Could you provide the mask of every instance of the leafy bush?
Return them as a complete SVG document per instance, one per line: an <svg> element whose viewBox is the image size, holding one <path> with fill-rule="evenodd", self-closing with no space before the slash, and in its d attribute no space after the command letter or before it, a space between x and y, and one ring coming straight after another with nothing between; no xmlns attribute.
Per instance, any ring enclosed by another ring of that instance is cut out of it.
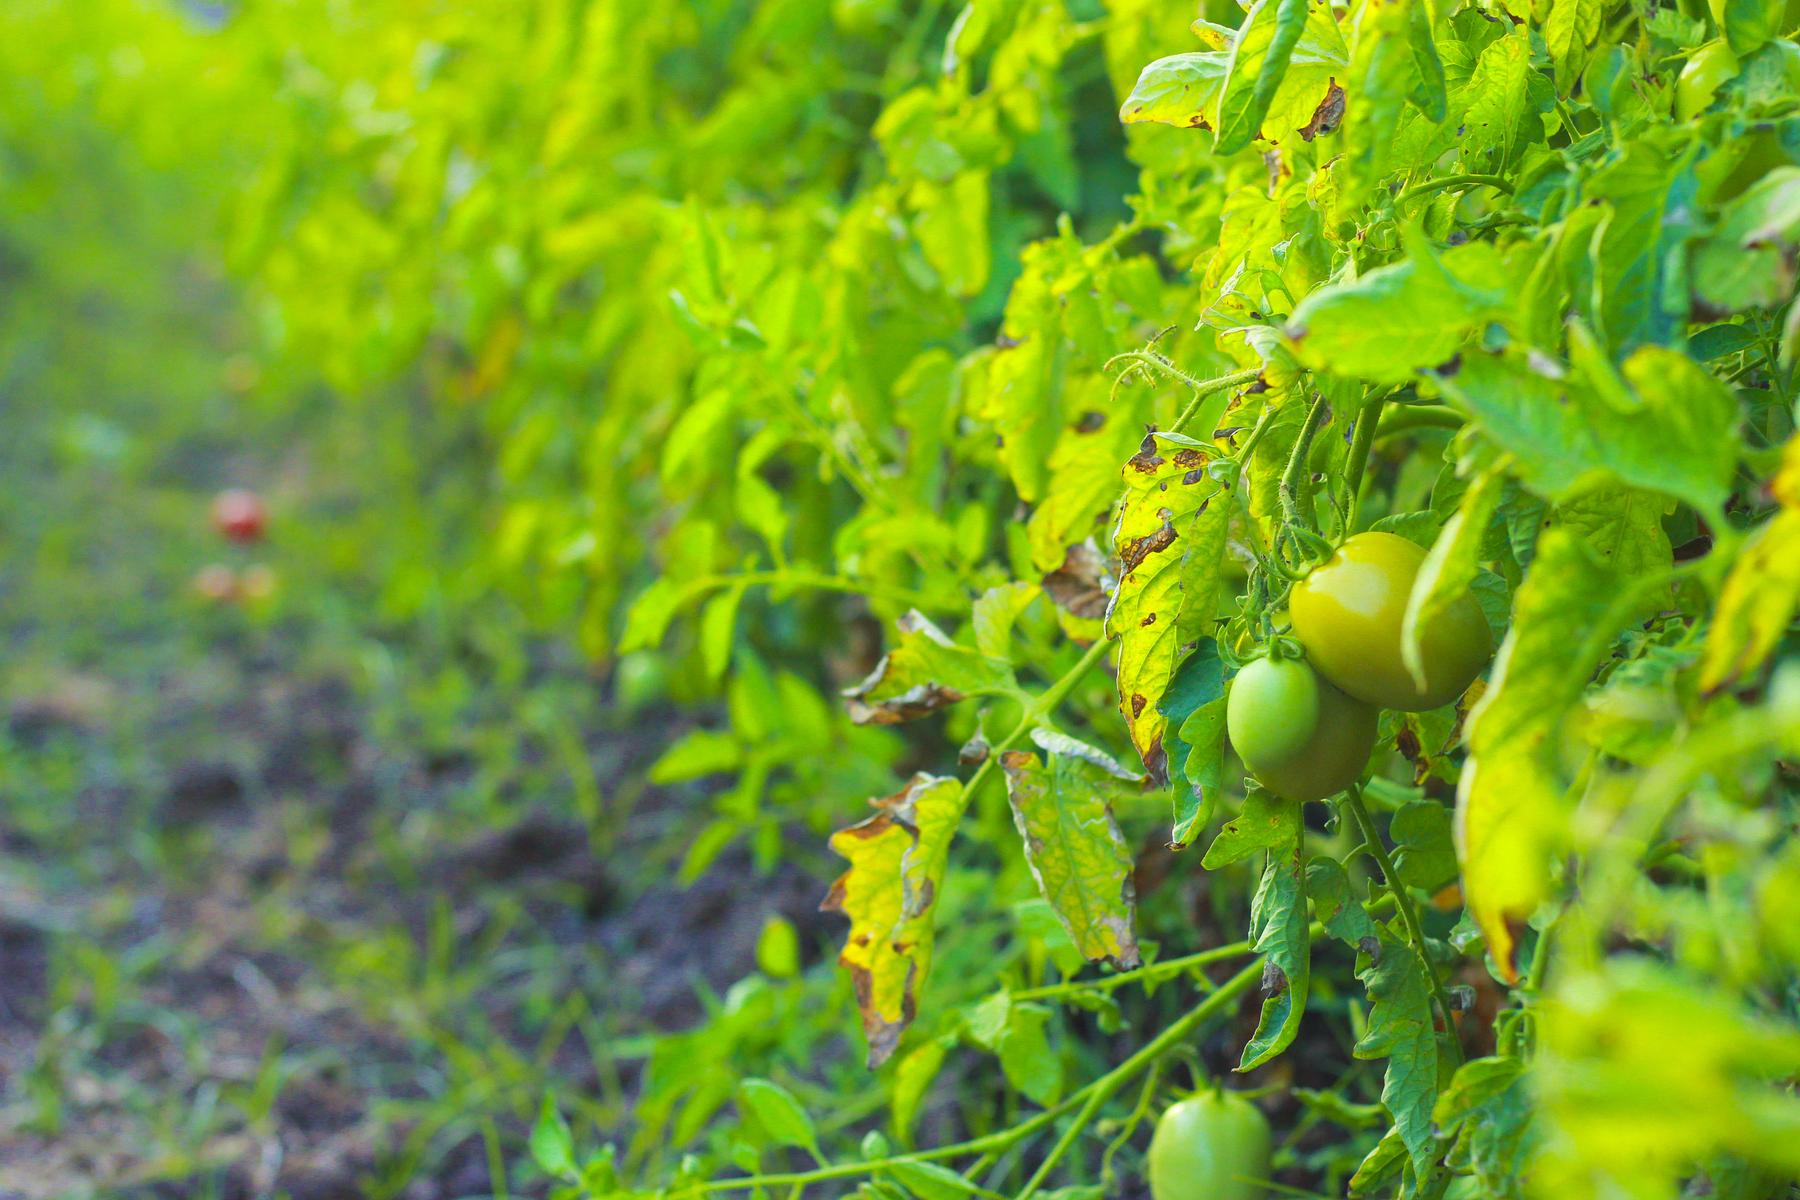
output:
<svg viewBox="0 0 1800 1200"><path fill-rule="evenodd" d="M203 147L248 165L231 224L236 266L260 293L272 345L369 407L421 388L494 464L488 526L450 550L620 671L690 702L722 695L730 723L672 744L653 777L724 781L685 834L689 878L740 839L767 865L819 834L850 864L825 902L850 920L842 956L886 1110L885 1135L805 1086L725 1079L766 1018L767 991L734 992L708 1030L653 1055L625 1173L546 1108L532 1145L541 1166L593 1194L664 1185L674 1194L860 1183L868 1196L1095 1194L1136 1162L1167 1054L1229 1036L1279 1119L1275 1171L1326 1191L1431 1196L1769 1196L1800 1170L1794 756L1800 749L1800 452L1794 439L1795 257L1800 245L1800 51L1780 4L1656 7L1583 0L1211 4L1200 21L1161 3L820 0L343 6L303 0L164 35L166 63L230 62L232 70L110 71L159 112L237 112ZM1472 596L1499 647L1487 676L1441 708L1385 711L1364 781L1310 809L1247 782L1225 747L1225 698L1237 669L1260 653L1321 655L1287 614L1290 591L1350 534L1388 532L1424 551L1395 611L1397 679L1429 675L1433 623ZM907 1147L959 1045L993 1057L939 1144ZM1302 1031L1344 1061L1290 1064ZM115 33L104 4L88 19L97 45ZM1226 1022L1260 988L1253 1030ZM1248 924L1244 943L1214 935L1219 917Z"/></svg>

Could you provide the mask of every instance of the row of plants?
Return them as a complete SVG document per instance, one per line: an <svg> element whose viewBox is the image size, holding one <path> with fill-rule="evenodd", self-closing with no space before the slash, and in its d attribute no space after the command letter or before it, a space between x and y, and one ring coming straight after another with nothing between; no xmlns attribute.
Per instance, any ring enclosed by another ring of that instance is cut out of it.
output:
<svg viewBox="0 0 1800 1200"><path fill-rule="evenodd" d="M125 68L99 14L87 88L131 98L119 122L224 105L241 118L210 136L242 168L231 220L234 266L258 296L271 355L311 364L352 405L380 406L415 388L493 464L484 527L445 552L573 637L624 686L722 703L726 721L671 744L652 776L719 783L683 832L682 876L693 879L733 843L828 871L809 835L849 862L825 903L849 919L842 956L883 1112L834 1109L797 1063L779 1081L692 1070L693 1041L651 1057L635 1152L622 1160L545 1109L532 1146L572 1192L863 1189L868 1196L1095 1195L1138 1167L1145 1125L1172 1097L1168 1061L1230 1036L1257 1096L1187 1100L1162 1120L1207 1126L1243 1156L1194 1166L1194 1139L1157 1135L1147 1165L1160 1200L1206 1195L1204 1169L1354 1195L1775 1196L1798 1171L1794 813L1800 694L1791 627L1800 585L1800 452L1794 449L1795 264L1800 237L1800 52L1781 4L1728 0L1709 9L1589 0L1211 4L1199 20L1159 3L786 1L761 5L564 0L533 5L247 4L207 26L165 13L158 53ZM942 1141L914 1140L942 1072L963 1097ZM1307 1029L1327 1061L1284 1068ZM401 614L416 591L397 568L386 599ZM1282 1127L1270 1158L1257 1151L1266 1109Z"/></svg>

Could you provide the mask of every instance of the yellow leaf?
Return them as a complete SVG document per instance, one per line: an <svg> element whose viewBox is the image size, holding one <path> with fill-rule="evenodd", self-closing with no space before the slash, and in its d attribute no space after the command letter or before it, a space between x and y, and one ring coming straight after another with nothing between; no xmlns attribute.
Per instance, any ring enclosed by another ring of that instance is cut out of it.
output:
<svg viewBox="0 0 1800 1200"><path fill-rule="evenodd" d="M1750 537L1726 578L1704 651L1701 676L1702 689L1710 692L1743 679L1760 667L1778 644L1800 601L1800 508L1786 507Z"/></svg>
<svg viewBox="0 0 1800 1200"><path fill-rule="evenodd" d="M831 835L831 849L850 861L851 867L835 881L820 909L844 913L852 925L839 963L851 973L867 1041L869 1067L879 1066L893 1053L904 1030L916 1014L917 996L929 969L934 937L933 908L944 870L947 848L964 806L960 780L920 773L896 794L873 801L877 815Z"/></svg>

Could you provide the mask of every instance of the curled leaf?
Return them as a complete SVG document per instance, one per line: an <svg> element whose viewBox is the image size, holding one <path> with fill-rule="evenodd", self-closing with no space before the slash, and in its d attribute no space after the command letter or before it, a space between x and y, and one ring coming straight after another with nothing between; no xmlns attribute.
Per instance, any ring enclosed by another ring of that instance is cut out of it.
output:
<svg viewBox="0 0 1800 1200"><path fill-rule="evenodd" d="M964 806L963 786L959 780L920 773L899 792L873 802L879 813L832 835L829 845L852 864L833 884L820 910L841 912L851 920L851 929L839 961L851 974L867 1040L869 1066L878 1066L892 1054L904 1030L916 1014L917 995L930 966L934 934L933 908L944 871L948 845Z"/></svg>

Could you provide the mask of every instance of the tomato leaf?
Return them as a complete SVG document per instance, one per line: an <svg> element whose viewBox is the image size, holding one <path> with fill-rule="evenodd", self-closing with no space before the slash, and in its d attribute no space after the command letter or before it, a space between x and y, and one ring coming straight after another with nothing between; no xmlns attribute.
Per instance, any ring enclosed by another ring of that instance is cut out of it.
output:
<svg viewBox="0 0 1800 1200"><path fill-rule="evenodd" d="M1269 850L1260 884L1251 905L1251 933L1256 951L1266 957L1263 981L1264 998L1256 1030L1244 1048L1237 1071L1251 1071L1279 1054L1295 1040L1306 1005L1310 970L1310 942L1301 829L1296 821L1290 841Z"/></svg>
<svg viewBox="0 0 1800 1200"><path fill-rule="evenodd" d="M1196 519L1221 493L1206 468L1212 449L1187 437L1152 432L1125 468L1126 492L1113 536L1122 565L1119 582L1106 616L1107 630L1118 642L1118 686L1127 729L1154 783L1165 783L1168 778L1163 736L1168 721L1159 708L1174 673L1181 646L1180 631L1185 604L1183 563L1196 529Z"/></svg>
<svg viewBox="0 0 1800 1200"><path fill-rule="evenodd" d="M1360 1059L1388 1058L1381 1100L1391 1114L1418 1176L1424 1178L1436 1157L1436 1137L1431 1118L1439 1087L1439 1053L1433 1017L1431 985L1419 954L1405 943L1382 936L1373 954L1362 956L1358 973L1372 1002L1367 1031L1352 1051Z"/></svg>
<svg viewBox="0 0 1800 1200"><path fill-rule="evenodd" d="M820 908L849 916L852 927L839 961L853 978L872 1068L890 1057L916 1012L917 996L930 967L934 935L933 910L944 872L947 849L965 802L960 780L918 774L901 791L872 803L880 810L875 816L831 835L830 847L852 864L833 885Z"/></svg>
<svg viewBox="0 0 1800 1200"><path fill-rule="evenodd" d="M1466 902L1505 978L1514 979L1512 922L1529 914L1548 893L1547 854L1566 837L1559 741L1567 713L1576 705L1598 660L1627 615L1617 603L1624 592L1617 577L1591 559L1573 533L1552 528L1541 537L1534 564L1517 594L1512 628L1499 649L1490 686L1468 718L1470 757L1459 782L1455 825Z"/></svg>
<svg viewBox="0 0 1800 1200"><path fill-rule="evenodd" d="M843 692L852 720L859 724L886 725L916 720L971 696L1004 694L1017 687L1008 664L953 641L925 616L914 609L898 620L899 644L884 657L864 680Z"/></svg>
<svg viewBox="0 0 1800 1200"><path fill-rule="evenodd" d="M1140 961L1134 926L1136 903L1132 855L1113 817L1112 801L1132 794L1139 779L1102 752L1059 733L1040 729L1033 731L1033 741L1046 752L1048 763L1028 751L1008 751L1001 758L1014 819L1023 840L1027 861L1043 895L1060 918L1078 950L1089 960L1107 958L1127 967Z"/></svg>

